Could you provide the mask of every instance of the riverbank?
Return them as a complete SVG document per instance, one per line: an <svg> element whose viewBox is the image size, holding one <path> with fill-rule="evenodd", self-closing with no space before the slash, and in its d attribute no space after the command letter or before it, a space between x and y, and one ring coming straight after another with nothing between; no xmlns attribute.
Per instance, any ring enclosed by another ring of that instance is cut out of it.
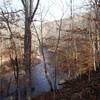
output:
<svg viewBox="0 0 100 100"><path fill-rule="evenodd" d="M81 76L81 78L78 77L77 79L69 81L62 85L64 86L63 89L58 90L55 92L49 92L44 94L37 97L33 97L33 100L100 100L100 67L96 72L94 71L91 72L91 74L90 78L89 78L87 73Z"/></svg>

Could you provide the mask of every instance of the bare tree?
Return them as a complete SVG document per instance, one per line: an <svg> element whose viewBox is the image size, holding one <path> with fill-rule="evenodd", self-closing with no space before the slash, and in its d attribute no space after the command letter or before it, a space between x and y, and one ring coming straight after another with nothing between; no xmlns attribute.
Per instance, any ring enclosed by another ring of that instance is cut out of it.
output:
<svg viewBox="0 0 100 100"><path fill-rule="evenodd" d="M16 93L18 94L16 96L18 100L20 100L20 96L19 85L19 66L18 62L17 51L16 44L13 37L13 32L11 26L10 22L11 24L13 22L11 16L12 18L11 13L8 12L7 7L6 9L6 14L1 8L3 22L5 22L8 30L10 34L10 39L9 37L10 40L12 52L14 49L14 53L12 53L11 57L10 55L12 65L13 65L14 70L14 74L17 86ZM16 58L12 58L12 54L13 56ZM8 89L9 89L9 88L8 87Z"/></svg>
<svg viewBox="0 0 100 100"><path fill-rule="evenodd" d="M32 81L31 78L31 41L32 37L31 32L31 24L35 15L39 5L40 0L37 0L36 5L33 6L34 0L21 0L24 7L25 15L25 27L24 42L24 64L26 72L26 78L28 82L27 86L29 89L29 95L31 92L32 83L31 85L32 82L30 81Z"/></svg>
<svg viewBox="0 0 100 100"><path fill-rule="evenodd" d="M48 8L44 14L44 10L45 12L44 6L43 9L41 4L40 6L39 13L38 17L39 15L39 20L35 20L33 21L38 21L40 23L40 27L38 29L37 27L34 22L33 25L36 36L37 39L39 44L39 49L41 53L43 59L43 63L45 75L46 78L50 87L50 91L53 91L52 79L50 77L49 71L48 71L46 59L48 58L45 57L44 46L44 37L45 39L44 35L44 31L43 30L44 26L45 18L49 11L50 7L48 5Z"/></svg>

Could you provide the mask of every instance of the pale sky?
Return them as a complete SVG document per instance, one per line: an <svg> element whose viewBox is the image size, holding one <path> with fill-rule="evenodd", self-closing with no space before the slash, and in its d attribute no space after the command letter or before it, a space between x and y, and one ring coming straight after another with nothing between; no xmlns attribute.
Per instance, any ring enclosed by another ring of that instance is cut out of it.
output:
<svg viewBox="0 0 100 100"><path fill-rule="evenodd" d="M45 19L48 20L60 19L62 16L63 14L64 18L65 18L69 16L70 16L70 0L40 0L41 2L40 1L41 8L43 11L43 15L45 15L46 13L46 15ZM80 10L80 7L87 4L88 0L73 0L73 2L74 8L72 9L76 9L76 8L78 9L72 12L79 14L85 11L86 11L84 6L82 10L82 7ZM13 2L13 7L17 9L22 9L23 5L22 7L21 0L9 0ZM2 2L5 0L0 0L1 2L0 6L1 4L2 6ZM33 0L35 1L37 0Z"/></svg>

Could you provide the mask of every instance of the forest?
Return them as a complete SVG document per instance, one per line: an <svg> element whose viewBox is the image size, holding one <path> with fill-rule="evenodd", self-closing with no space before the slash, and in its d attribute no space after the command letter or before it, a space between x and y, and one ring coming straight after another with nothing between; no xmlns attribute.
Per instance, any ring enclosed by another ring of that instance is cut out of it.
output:
<svg viewBox="0 0 100 100"><path fill-rule="evenodd" d="M0 0L0 100L100 100L100 0Z"/></svg>

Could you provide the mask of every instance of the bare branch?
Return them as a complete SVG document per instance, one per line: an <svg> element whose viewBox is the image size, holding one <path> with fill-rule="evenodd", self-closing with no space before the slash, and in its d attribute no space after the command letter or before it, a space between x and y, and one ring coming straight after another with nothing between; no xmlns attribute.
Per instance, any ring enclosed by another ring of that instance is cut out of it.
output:
<svg viewBox="0 0 100 100"><path fill-rule="evenodd" d="M25 9L25 6L26 0L21 0L24 7Z"/></svg>
<svg viewBox="0 0 100 100"><path fill-rule="evenodd" d="M31 17L31 21L32 23L32 19L33 19L38 8L38 7L40 0L38 0L35 8Z"/></svg>

